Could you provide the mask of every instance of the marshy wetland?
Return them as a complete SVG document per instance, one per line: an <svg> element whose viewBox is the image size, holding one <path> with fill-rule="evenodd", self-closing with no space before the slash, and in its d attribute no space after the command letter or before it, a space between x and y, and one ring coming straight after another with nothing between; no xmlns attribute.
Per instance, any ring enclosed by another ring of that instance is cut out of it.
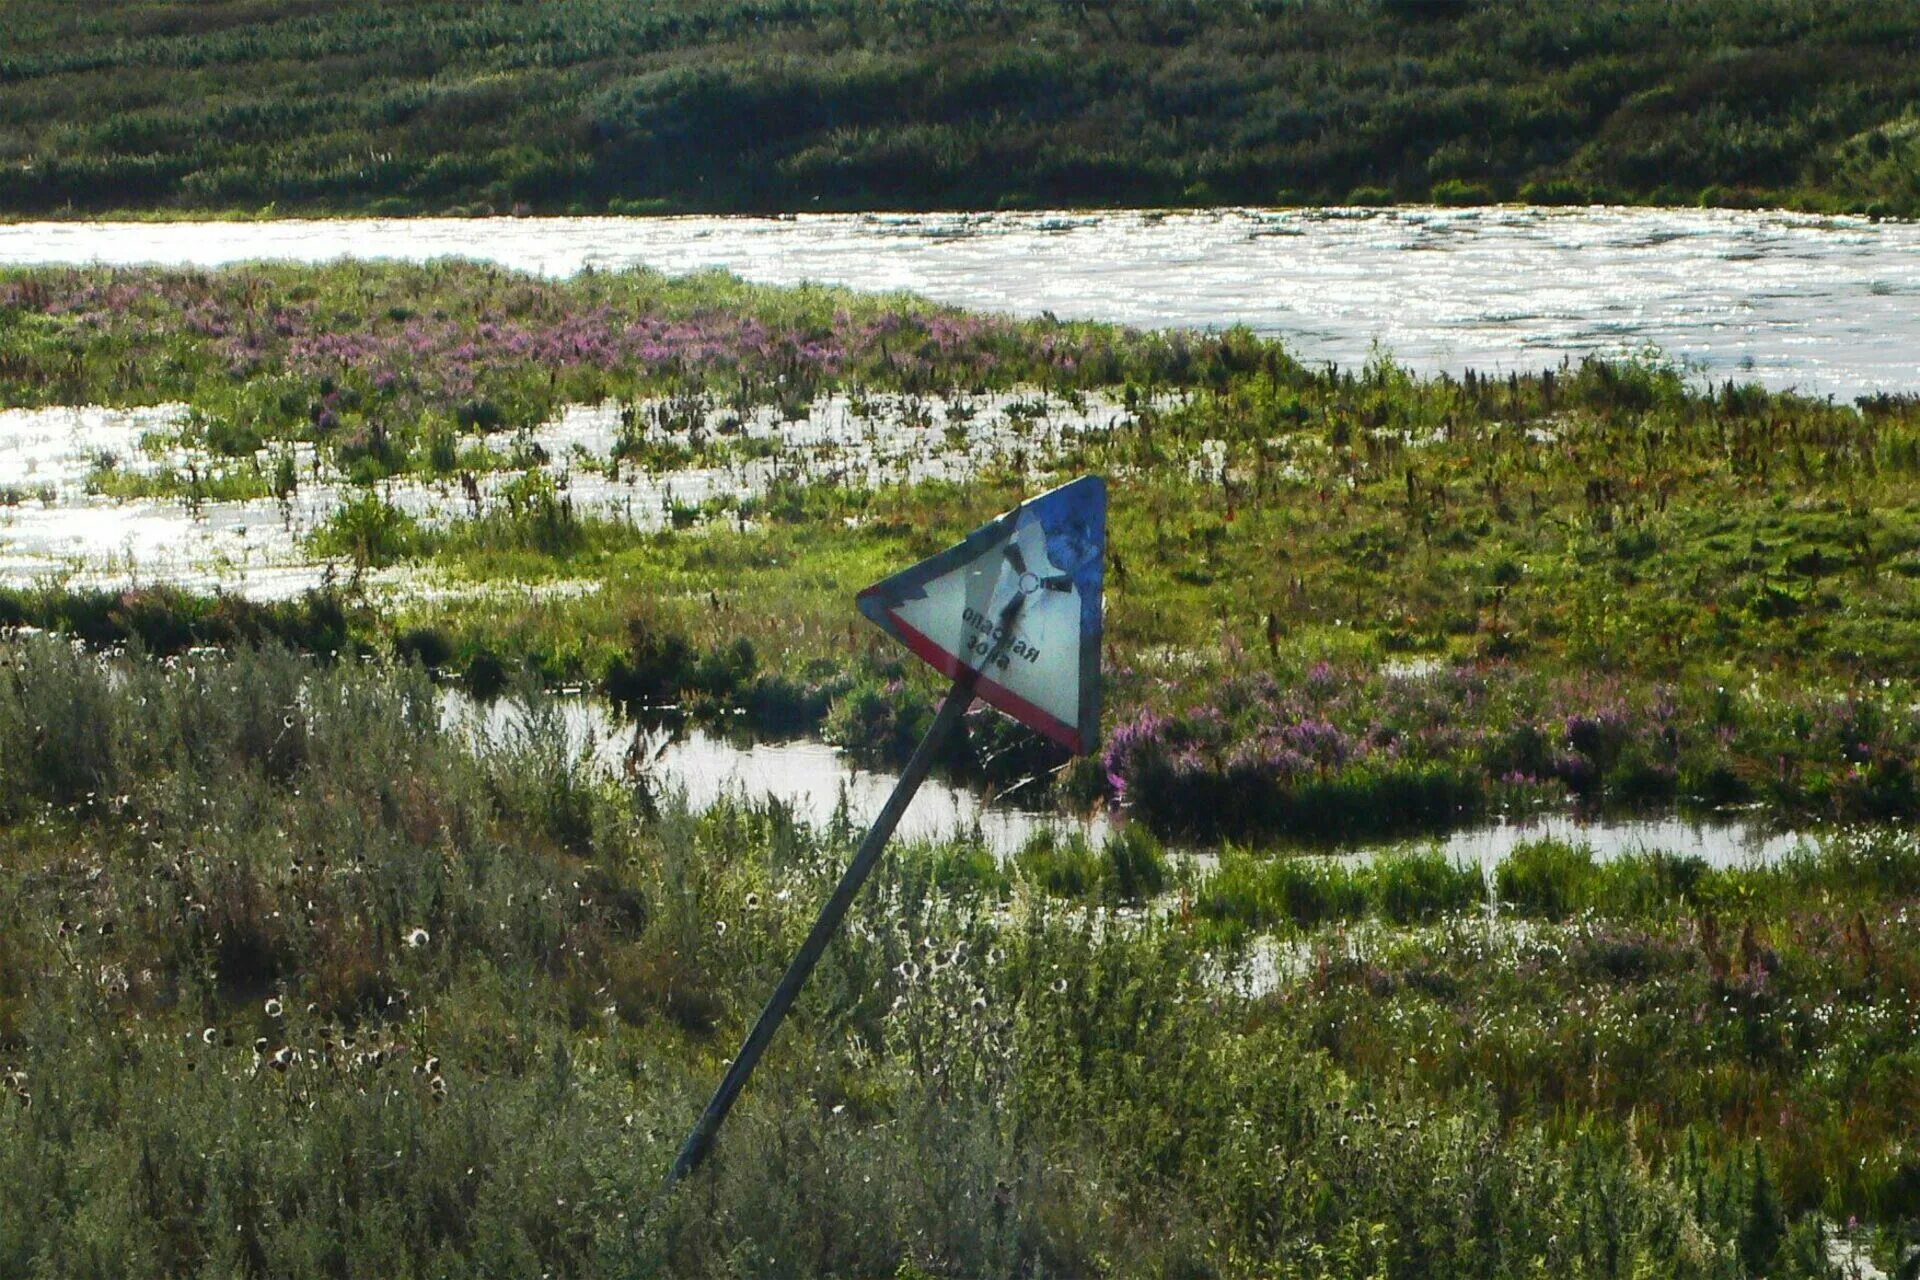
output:
<svg viewBox="0 0 1920 1280"><path fill-rule="evenodd" d="M0 939L0 1189L0 1274L1805 1275L1898 1263L1920 1226L1920 778L1920 401L1891 381L1842 400L1642 358L1564 358L1521 369L1306 361L1275 337L976 312L908 297L621 268L551 276L471 261L0 269ZM860 833L865 808L929 723L940 688L855 618L852 594L1050 483L1086 471L1113 484L1103 751L1071 762L982 709L941 764L943 817L913 831L860 902L695 1187L654 1194L674 1147Z"/></svg>

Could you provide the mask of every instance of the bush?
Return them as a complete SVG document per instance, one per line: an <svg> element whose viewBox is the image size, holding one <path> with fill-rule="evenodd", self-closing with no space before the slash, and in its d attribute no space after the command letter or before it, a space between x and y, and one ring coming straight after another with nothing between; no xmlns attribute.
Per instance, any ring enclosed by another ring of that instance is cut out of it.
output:
<svg viewBox="0 0 1920 1280"><path fill-rule="evenodd" d="M742 699L749 724L758 732L777 735L790 735L818 729L828 714L834 698L845 692L847 681L830 672L820 673L818 679L798 679L779 673L762 673L754 680Z"/></svg>
<svg viewBox="0 0 1920 1280"><path fill-rule="evenodd" d="M871 674L860 677L845 693L835 699L822 729L827 739L862 760L878 763L895 763L907 759L930 727L936 708L932 698L920 688L898 678L887 679Z"/></svg>
<svg viewBox="0 0 1920 1280"><path fill-rule="evenodd" d="M430 670L444 667L451 661L454 651L453 643L441 628L431 626L409 628L396 637L394 647L396 656L405 662L417 662Z"/></svg>
<svg viewBox="0 0 1920 1280"><path fill-rule="evenodd" d="M1540 181L1530 181L1521 186L1518 199L1523 203L1545 206L1578 206L1593 203L1591 193L1580 184L1563 179L1551 179Z"/></svg>
<svg viewBox="0 0 1920 1280"><path fill-rule="evenodd" d="M1360 876L1368 886L1371 905L1380 916L1400 924L1429 920L1468 909L1486 898L1486 880L1478 866L1464 866L1439 853L1386 855L1373 862Z"/></svg>
<svg viewBox="0 0 1920 1280"><path fill-rule="evenodd" d="M421 543L420 529L414 519L375 493L363 493L350 498L311 535L311 544L317 553L327 556L343 556L352 561L356 575L368 569L388 566L410 555Z"/></svg>
<svg viewBox="0 0 1920 1280"><path fill-rule="evenodd" d="M694 679L696 656L685 637L675 632L661 632L645 620L637 616L629 621L629 652L613 661L603 681L603 688L611 699L630 710L667 707L677 704Z"/></svg>
<svg viewBox="0 0 1920 1280"><path fill-rule="evenodd" d="M1589 904L1598 873L1591 849L1549 840L1520 844L1495 871L1495 886L1499 899L1522 913L1560 920Z"/></svg>
<svg viewBox="0 0 1920 1280"><path fill-rule="evenodd" d="M1498 197L1491 187L1484 183L1468 181L1456 178L1444 180L1433 185L1430 192L1430 198L1434 204L1453 206L1473 206L1495 203Z"/></svg>

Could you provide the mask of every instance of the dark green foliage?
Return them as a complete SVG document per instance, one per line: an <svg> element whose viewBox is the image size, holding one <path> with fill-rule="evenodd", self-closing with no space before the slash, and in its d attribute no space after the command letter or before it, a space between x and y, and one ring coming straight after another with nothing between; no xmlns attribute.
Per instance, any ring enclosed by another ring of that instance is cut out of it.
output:
<svg viewBox="0 0 1920 1280"><path fill-rule="evenodd" d="M934 696L922 687L906 682L898 665L882 674L864 677L835 700L823 729L829 740L848 749L857 758L882 762L906 761L925 734L937 709Z"/></svg>
<svg viewBox="0 0 1920 1280"><path fill-rule="evenodd" d="M1587 898L1587 889L1597 872L1590 849L1551 841L1522 844L1497 869L1495 886L1500 899L1527 914L1563 919Z"/></svg>
<svg viewBox="0 0 1920 1280"><path fill-rule="evenodd" d="M510 671L505 661L491 650L481 649L468 658L461 672L462 682L467 691L483 701L497 697L507 687Z"/></svg>
<svg viewBox="0 0 1920 1280"><path fill-rule="evenodd" d="M405 661L417 662L430 670L447 666L453 655L453 644L441 629L428 626L409 628L396 638L394 646L396 656Z"/></svg>
<svg viewBox="0 0 1920 1280"><path fill-rule="evenodd" d="M859 0L678 0L635 6L595 0L447 5L418 0L292 6L27 0L9 8L9 46L0 59L0 211L31 213L123 209L434 211L772 209L1437 201L1796 203L1910 214L1920 207L1914 174L1917 16L1902 0L1823 6L1794 0L1715 0L1676 7L1661 0L1383 0L1250 0L1229 4L920 1L881 9ZM484 425L485 404L462 421Z"/></svg>
<svg viewBox="0 0 1920 1280"><path fill-rule="evenodd" d="M1441 763L1350 768L1307 775L1284 775L1256 767L1232 767L1217 771L1188 769L1184 759L1132 761L1126 793L1133 812L1153 829L1192 840L1249 839L1264 835L1332 842L1387 838L1450 828L1470 821L1482 812L1486 797L1484 780L1471 771Z"/></svg>
<svg viewBox="0 0 1920 1280"><path fill-rule="evenodd" d="M155 656L172 656L196 646L226 646L274 641L299 651L323 657L358 651L354 633L366 627L368 619L338 592L315 591L285 602L257 602L227 595L203 596L164 586L123 591L0 588L0 627L32 627L65 635L97 648L134 645Z"/></svg>
<svg viewBox="0 0 1920 1280"><path fill-rule="evenodd" d="M1118 901L1139 904L1157 895L1166 887L1169 872L1165 853L1157 839L1144 828L1129 823L1108 837L1102 850L1106 876Z"/></svg>
<svg viewBox="0 0 1920 1280"><path fill-rule="evenodd" d="M1752 1180L1744 1222L1739 1237L1740 1255L1751 1274L1762 1275L1770 1273L1786 1234L1787 1225L1783 1208L1768 1172L1765 1153L1763 1149L1755 1154Z"/></svg>
<svg viewBox="0 0 1920 1280"><path fill-rule="evenodd" d="M636 618L630 625L630 650L628 656L615 660L606 677L605 690L616 702L631 709L660 708L675 705L694 679L695 657L685 638L679 634L659 632L642 619Z"/></svg>
<svg viewBox="0 0 1920 1280"><path fill-rule="evenodd" d="M825 664L798 678L776 673L761 673L745 691L744 708L749 722L759 731L777 736L791 735L818 729L825 720L835 698L845 691L852 681Z"/></svg>
<svg viewBox="0 0 1920 1280"><path fill-rule="evenodd" d="M1170 877L1166 855L1156 839L1141 826L1130 824L1114 832L1097 850L1079 833L1061 836L1045 828L1034 835L1013 859L1022 874L1046 893L1059 897L1095 900L1112 904L1141 905L1164 890Z"/></svg>

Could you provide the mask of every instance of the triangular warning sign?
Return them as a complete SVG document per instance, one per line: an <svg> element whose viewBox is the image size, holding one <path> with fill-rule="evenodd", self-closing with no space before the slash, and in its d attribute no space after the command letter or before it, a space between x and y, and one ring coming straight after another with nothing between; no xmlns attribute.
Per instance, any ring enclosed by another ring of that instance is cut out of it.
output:
<svg viewBox="0 0 1920 1280"><path fill-rule="evenodd" d="M986 525L955 546L867 589L857 599L862 612L942 673L956 679L977 672L975 692L983 700L1078 753L1092 752L1099 742L1099 679L1107 499L1104 479L1089 475L1032 499Z"/></svg>

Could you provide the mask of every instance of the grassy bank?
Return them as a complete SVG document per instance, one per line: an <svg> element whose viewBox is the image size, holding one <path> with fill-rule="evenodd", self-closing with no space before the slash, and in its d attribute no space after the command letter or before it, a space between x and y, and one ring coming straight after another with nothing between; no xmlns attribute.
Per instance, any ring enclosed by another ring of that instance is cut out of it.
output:
<svg viewBox="0 0 1920 1280"><path fill-rule="evenodd" d="M1192 905L1118 927L1055 897L1108 892L1035 851L1003 869L965 844L903 849L859 904L699 1178L670 1202L653 1193L676 1144L858 833L800 828L784 812L724 806L701 818L587 770L536 712L526 735L481 752L443 731L419 670L243 650L230 657L94 659L43 637L0 646L0 1150L0 1271L23 1276L439 1274L674 1275L1533 1275L1826 1276L1827 1223L1871 1222L1854 1243L1887 1264L1914 1230L1915 851L1891 836L1780 873L1670 873L1681 859L1603 875L1551 851L1499 892L1530 918L1516 925L1392 865L1350 924L1288 923L1299 951L1256 996L1222 978L1245 954L1209 906L1242 898L1245 868L1177 889ZM1153 854L1132 836L1108 857L1136 887ZM1548 905L1538 885L1605 883Z"/></svg>
<svg viewBox="0 0 1920 1280"><path fill-rule="evenodd" d="M1839 6L1792 0L1719 0L1676 7L1653 0L1375 0L1363 4L1254 0L1238 3L917 3L881 8L851 0L683 0L637 7L582 0L540 5L377 0L299 4L26 1L10 7L10 46L0 58L0 214L73 216L109 211L255 212L702 211L1529 200L1546 203L1777 204L1910 215L1920 212L1920 18L1898 0Z"/></svg>

